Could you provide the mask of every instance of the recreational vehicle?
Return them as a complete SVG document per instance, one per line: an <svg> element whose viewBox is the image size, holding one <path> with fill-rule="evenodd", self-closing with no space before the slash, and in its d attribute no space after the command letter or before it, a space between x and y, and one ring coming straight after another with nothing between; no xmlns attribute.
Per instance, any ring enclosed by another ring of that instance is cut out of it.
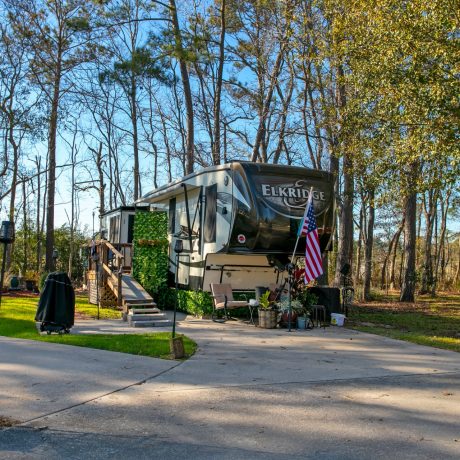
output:
<svg viewBox="0 0 460 460"><path fill-rule="evenodd" d="M280 273L289 261L296 242L298 227L303 216L311 188L322 252L327 250L333 227L333 176L326 172L291 166L244 162L233 162L207 168L152 191L137 201L139 205L149 204L152 210L165 210L168 214L168 236L171 280L177 280L181 288L210 290L210 283L229 283L237 289L251 289L279 282ZM297 247L296 255L300 256L306 247L303 237ZM175 252L181 246L182 252Z"/></svg>

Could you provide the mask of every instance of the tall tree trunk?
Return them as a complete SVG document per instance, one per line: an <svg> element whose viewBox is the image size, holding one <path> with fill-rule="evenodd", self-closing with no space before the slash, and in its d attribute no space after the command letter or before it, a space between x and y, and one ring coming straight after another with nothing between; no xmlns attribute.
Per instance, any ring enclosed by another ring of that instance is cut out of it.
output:
<svg viewBox="0 0 460 460"><path fill-rule="evenodd" d="M213 135L214 139L213 152L213 164L216 165L220 164L221 160L221 144L220 139L221 123L220 119L221 109L221 99L224 63L225 51L226 20L226 0L221 0L221 26L219 46L219 61L217 72L217 77L215 94L214 105L214 131Z"/></svg>
<svg viewBox="0 0 460 460"><path fill-rule="evenodd" d="M434 281L432 287L431 293L434 297L438 285L439 277L439 270L441 267L441 278L444 283L445 267L446 262L445 259L446 236L447 224L447 216L449 208L449 204L451 192L449 189L446 193L445 198L440 200L441 208L441 227L439 239L439 242L436 246L435 262L434 275Z"/></svg>
<svg viewBox="0 0 460 460"><path fill-rule="evenodd" d="M24 257L22 269L22 276L26 278L26 273L28 270L28 261L29 255L28 253L29 243L28 214L27 203L26 182L25 177L22 182L23 202L23 249Z"/></svg>
<svg viewBox="0 0 460 460"><path fill-rule="evenodd" d="M8 129L9 135L9 142L13 149L13 162L12 167L11 188L10 197L9 216L9 220L14 223L15 221L16 200L17 182L18 173L19 151L19 147L14 137L14 133L13 129L15 125L14 124L13 115L9 115L10 120ZM9 271L12 261L12 257L14 246L12 244L7 246L6 259L5 267L7 272Z"/></svg>
<svg viewBox="0 0 460 460"><path fill-rule="evenodd" d="M137 111L137 100L136 93L137 95L136 80L133 73L131 76L130 100L131 110L131 121L133 130L132 135L133 140L134 180L133 198L135 202L139 198L140 180L139 154L138 139Z"/></svg>
<svg viewBox="0 0 460 460"><path fill-rule="evenodd" d="M109 124L108 128L108 132L107 139L108 137L107 150L108 156L109 178L109 186L108 201L109 209L113 209L116 207L113 202L115 193L114 192L114 188L116 192L116 188L114 184L113 171L113 150L111 144L111 139L110 135L111 131L110 124Z"/></svg>
<svg viewBox="0 0 460 460"><path fill-rule="evenodd" d="M70 279L72 279L72 275L74 244L75 222L75 196L76 192L75 181L76 155L75 146L75 136L74 138L74 142L72 146L72 155L71 178L72 187L71 194L71 212L69 230L70 228L69 248L68 269L67 273Z"/></svg>
<svg viewBox="0 0 460 460"><path fill-rule="evenodd" d="M103 165L102 154L103 146L102 142L100 142L98 151L96 164L98 172L99 185L98 189L99 199L99 232L102 227L102 216L105 211L105 189L104 176Z"/></svg>
<svg viewBox="0 0 460 460"><path fill-rule="evenodd" d="M51 107L51 112L49 122L48 153L48 172L47 195L46 230L45 270L49 271L55 270L53 257L54 241L54 223L55 201L56 164L56 145L58 118L59 101L60 95L61 71L61 50L58 50L55 79L53 86L53 93Z"/></svg>
<svg viewBox="0 0 460 460"><path fill-rule="evenodd" d="M387 287L394 288L394 272L396 248L399 240L400 235L404 226L404 223L401 223L396 232L391 239L388 247L388 251L385 257L382 269L381 278L381 289L383 290ZM390 275L388 277L388 263L390 260L391 257L390 271Z"/></svg>
<svg viewBox="0 0 460 460"><path fill-rule="evenodd" d="M346 154L343 159L344 163L344 184L342 208L340 217L339 234L339 242L336 269L335 285L340 285L342 268L347 265L352 269L353 245L353 204L354 182L351 160L348 154Z"/></svg>
<svg viewBox="0 0 460 460"><path fill-rule="evenodd" d="M341 282L341 270L348 265L352 274L353 242L353 202L354 186L353 165L350 152L345 148L343 152L343 173L344 183L342 205L340 212L339 239L338 251L336 264L335 285L339 286ZM340 108L344 109L347 103L346 96L346 92L344 84L340 81L338 90L339 92L339 104ZM343 66L338 66L338 77L343 82L344 75Z"/></svg>
<svg viewBox="0 0 460 460"><path fill-rule="evenodd" d="M35 268L38 273L41 268L41 242L42 236L40 222L41 193L41 157L37 155L35 159L36 168L38 173L37 176L37 191L36 195L37 199L36 220L36 240L37 244L36 249L36 257Z"/></svg>
<svg viewBox="0 0 460 460"><path fill-rule="evenodd" d="M423 209L425 220L426 231L425 232L424 251L423 268L421 282L420 294L425 294L430 292L433 281L432 247L433 227L434 221L437 211L437 191L433 190L430 190L423 195Z"/></svg>
<svg viewBox="0 0 460 460"><path fill-rule="evenodd" d="M194 116L192 96L189 75L185 59L181 31L178 19L177 9L175 0L169 0L170 12L172 21L176 52L177 53L180 67L181 78L183 86L187 117L186 159L186 173L189 174L193 172L194 166Z"/></svg>
<svg viewBox="0 0 460 460"><path fill-rule="evenodd" d="M414 302L415 298L416 274L415 268L416 250L416 232L417 210L417 193L415 189L419 168L418 162L413 162L410 166L407 194L404 206L405 226L404 230L405 238L405 245L404 250L405 258L400 297L400 301L409 302Z"/></svg>
<svg viewBox="0 0 460 460"><path fill-rule="evenodd" d="M41 218L40 229L40 237L45 234L45 223L47 214L46 211L45 207L47 202L48 186L48 174L45 174L44 179L45 177L44 189L43 206L43 210ZM40 247L40 253L39 251L40 265L41 263L43 252L43 248L41 244ZM46 158L45 167L45 171L49 170L48 169L48 157Z"/></svg>
<svg viewBox="0 0 460 460"><path fill-rule="evenodd" d="M405 246L405 234L403 231L403 241L402 245L400 262L399 267L399 287L400 289L402 285L403 275L403 271L405 263L405 254L404 250Z"/></svg>
<svg viewBox="0 0 460 460"><path fill-rule="evenodd" d="M391 290L396 288L395 284L396 276L395 277L396 270L396 260L399 244L399 240L404 228L405 224L405 217L403 217L402 221L395 235L393 250L391 257L390 271L389 276L389 286Z"/></svg>
<svg viewBox="0 0 460 460"><path fill-rule="evenodd" d="M362 243L364 239L364 233L363 229L364 223L364 209L363 211L364 202L365 201L361 200L361 204L359 220L359 233L357 245L356 260L356 264L354 280L354 286L358 286L360 280L361 264Z"/></svg>
<svg viewBox="0 0 460 460"><path fill-rule="evenodd" d="M373 240L375 216L374 198L375 192L374 190L369 190L369 209L367 227L367 235L365 249L365 262L364 283L363 298L367 301L371 299L371 294L370 290L371 286L372 270Z"/></svg>
<svg viewBox="0 0 460 460"><path fill-rule="evenodd" d="M335 282L336 286L340 285L341 277L340 272L344 266L349 265L351 270L353 263L353 184L354 186L353 174L351 170L351 161L348 155L344 155L344 183L342 209L340 214L339 237L339 243L335 276Z"/></svg>

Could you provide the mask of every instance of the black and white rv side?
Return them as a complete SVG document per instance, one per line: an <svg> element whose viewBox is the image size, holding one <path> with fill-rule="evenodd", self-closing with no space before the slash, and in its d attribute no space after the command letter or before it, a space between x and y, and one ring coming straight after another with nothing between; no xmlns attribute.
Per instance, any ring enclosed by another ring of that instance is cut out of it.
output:
<svg viewBox="0 0 460 460"><path fill-rule="evenodd" d="M148 204L154 209L167 211L170 269L171 280L174 280L178 268L178 283L183 288L210 291L210 283L228 282L238 289L252 289L256 286L278 282L279 272L275 267L282 267L288 262L294 248L299 224L305 209L310 188L313 187L313 198L322 252L326 249L332 234L334 201L333 196L334 178L330 173L298 167L245 162L231 163L207 168L152 191L141 198L137 203ZM179 258L179 265L177 269L174 249L177 239L182 240L184 249ZM303 237L299 242L297 253L300 257L305 247Z"/></svg>

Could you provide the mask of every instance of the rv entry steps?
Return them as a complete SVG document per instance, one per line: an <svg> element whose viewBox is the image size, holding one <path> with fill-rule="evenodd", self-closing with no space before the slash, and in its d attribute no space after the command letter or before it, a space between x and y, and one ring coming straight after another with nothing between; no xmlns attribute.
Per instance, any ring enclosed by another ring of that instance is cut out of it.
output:
<svg viewBox="0 0 460 460"><path fill-rule="evenodd" d="M126 304L128 311L127 319L128 323L131 327L167 327L172 326L172 322L167 317L161 310L157 308L155 302L149 303L133 303L135 304L128 303Z"/></svg>

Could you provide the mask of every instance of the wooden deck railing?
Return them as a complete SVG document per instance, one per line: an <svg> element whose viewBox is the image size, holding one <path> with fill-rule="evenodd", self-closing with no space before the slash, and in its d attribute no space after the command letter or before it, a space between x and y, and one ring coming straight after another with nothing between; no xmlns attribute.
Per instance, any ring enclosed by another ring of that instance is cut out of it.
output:
<svg viewBox="0 0 460 460"><path fill-rule="evenodd" d="M89 258L88 266L89 270L93 270L97 272L97 265L100 264L101 274L101 284L110 288L117 300L117 307L123 308L122 289L123 272L131 271L132 259L132 249L133 245L129 243L111 243L105 240L100 240L95 243L89 243L88 247L92 248L88 254Z"/></svg>
<svg viewBox="0 0 460 460"><path fill-rule="evenodd" d="M103 272L103 280L112 290L117 298L117 306L121 309L123 305L122 298L122 283L123 265L124 255L115 248L112 244L102 239L100 243L101 255L101 261ZM114 266L117 270L115 275L113 268L109 267L109 251L111 251L115 259L115 263Z"/></svg>

